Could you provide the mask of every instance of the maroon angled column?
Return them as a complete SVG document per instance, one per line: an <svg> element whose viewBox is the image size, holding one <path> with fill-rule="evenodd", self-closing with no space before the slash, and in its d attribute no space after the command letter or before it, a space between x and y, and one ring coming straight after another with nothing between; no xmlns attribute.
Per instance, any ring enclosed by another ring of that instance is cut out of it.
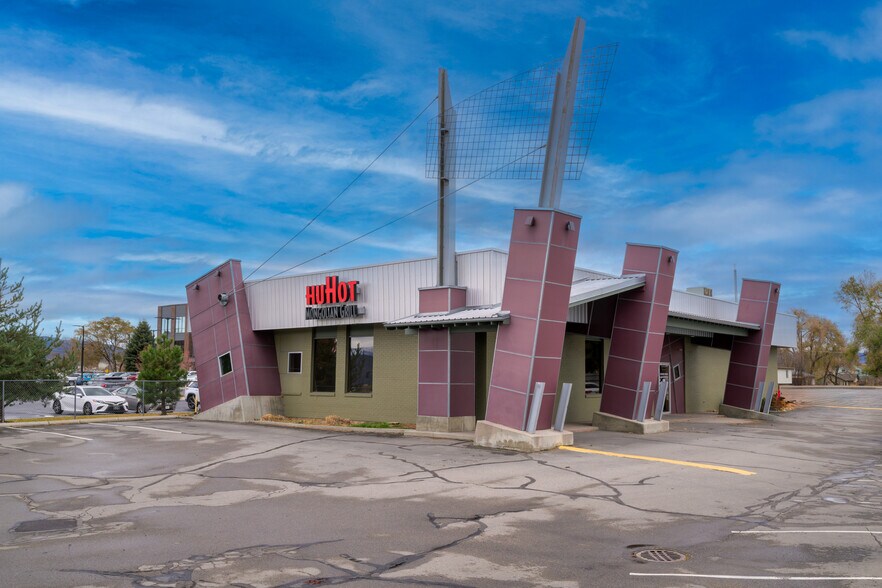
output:
<svg viewBox="0 0 882 588"><path fill-rule="evenodd" d="M419 362L417 427L421 430L461 431L474 429L475 403L475 334L453 332L448 328L426 329L419 330ZM465 307L466 297L466 288L445 286L419 289L419 312L447 312Z"/></svg>
<svg viewBox="0 0 882 588"><path fill-rule="evenodd" d="M273 332L253 331L241 270L241 261L230 259L186 286L193 345L193 352L199 384L200 402L203 411L240 396L281 396L281 391ZM219 357L229 353L233 370L225 375L220 372ZM227 304L220 303L218 295L227 294Z"/></svg>
<svg viewBox="0 0 882 588"><path fill-rule="evenodd" d="M530 401L536 382L545 382L537 429L549 429L551 425L558 384L572 281L581 220L578 216L552 209L515 209L501 309L511 312L510 324L499 326L489 388L486 421L525 431Z"/></svg>
<svg viewBox="0 0 882 588"><path fill-rule="evenodd" d="M619 294L610 342L610 349L602 391L600 412L632 420L638 420L639 391L645 382L651 382L651 394L646 413L651 413L654 399L658 391L658 372L674 278L678 252L665 247L627 243L622 275L646 274L646 283L643 289Z"/></svg>
<svg viewBox="0 0 882 588"><path fill-rule="evenodd" d="M760 330L752 331L745 337L735 337L732 346L723 403L727 405L745 409L753 409L757 384L766 380L769 356L780 290L780 284L772 282L744 279L742 285L737 317L738 321L760 325Z"/></svg>

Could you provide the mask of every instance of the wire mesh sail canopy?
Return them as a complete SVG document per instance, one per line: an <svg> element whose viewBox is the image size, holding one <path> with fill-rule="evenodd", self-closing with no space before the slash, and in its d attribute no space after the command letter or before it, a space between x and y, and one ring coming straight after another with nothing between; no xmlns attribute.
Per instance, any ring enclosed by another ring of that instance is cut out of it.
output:
<svg viewBox="0 0 882 588"><path fill-rule="evenodd" d="M438 115L428 121L426 164L426 178L439 178L438 154L440 133L447 133L447 152L445 177L449 179L541 179L557 75L563 60L555 60L500 82L456 104L445 113L448 128L440 129ZM610 44L587 49L581 56L572 127L568 145L564 179L575 180L580 178L585 162L618 45Z"/></svg>

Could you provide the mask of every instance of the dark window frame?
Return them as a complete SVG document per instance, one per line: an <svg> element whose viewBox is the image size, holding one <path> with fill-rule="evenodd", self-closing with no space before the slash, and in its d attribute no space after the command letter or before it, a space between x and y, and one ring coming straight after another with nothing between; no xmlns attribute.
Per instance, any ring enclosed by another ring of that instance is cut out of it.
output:
<svg viewBox="0 0 882 588"><path fill-rule="evenodd" d="M303 352L299 351L294 352L288 352L287 373L296 374L302 374L303 362ZM291 369L291 360L294 355L299 356L298 361L298 368L296 371Z"/></svg>
<svg viewBox="0 0 882 588"><path fill-rule="evenodd" d="M586 347L583 367L585 368L586 389L584 393L586 397L597 397L602 394L604 382L604 340L595 338L586 338L585 343ZM596 346L597 353L595 358L597 365L596 374L597 372L597 382L598 390L590 392L587 389L589 371L587 363L588 357L588 345Z"/></svg>
<svg viewBox="0 0 882 588"><path fill-rule="evenodd" d="M311 367L311 393L319 395L335 395L337 383L336 373L338 354L336 330L333 331L329 328L314 328L313 333ZM328 376L319 369L318 361L323 360L330 369L330 377L322 384L317 383L317 376ZM319 347L326 341L332 341L332 350L329 354L333 357L322 358L320 354L324 352Z"/></svg>
<svg viewBox="0 0 882 588"><path fill-rule="evenodd" d="M234 371L231 352L225 352L217 357L219 370L220 378L231 373ZM224 371L224 358L227 358L229 365L229 369L226 371Z"/></svg>
<svg viewBox="0 0 882 588"><path fill-rule="evenodd" d="M350 394L354 396L366 397L373 395L373 362L375 346L375 342L374 332L372 326L360 326L350 326L347 330L347 337L346 394ZM364 390L354 390L352 381L353 377L353 351L352 342L353 338L358 339L370 338L371 342L370 348L371 354L371 359L370 370L368 371L369 389Z"/></svg>

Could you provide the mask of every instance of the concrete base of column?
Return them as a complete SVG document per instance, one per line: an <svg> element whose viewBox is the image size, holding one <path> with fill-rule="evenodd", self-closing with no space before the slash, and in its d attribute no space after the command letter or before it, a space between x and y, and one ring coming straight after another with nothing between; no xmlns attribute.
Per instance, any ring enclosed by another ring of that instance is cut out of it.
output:
<svg viewBox="0 0 882 588"><path fill-rule="evenodd" d="M483 420L477 422L475 433L475 445L483 447L513 450L523 452L533 452L553 449L562 445L573 445L573 433L568 431L542 430L532 434L527 432Z"/></svg>
<svg viewBox="0 0 882 588"><path fill-rule="evenodd" d="M260 419L264 414L274 414L279 415L284 414L281 396L240 396L199 413L194 417L200 420L234 422L247 422Z"/></svg>
<svg viewBox="0 0 882 588"><path fill-rule="evenodd" d="M476 420L475 416L446 417L438 416L418 416L416 422L416 430L421 431L446 432L469 432L475 430Z"/></svg>
<svg viewBox="0 0 882 588"><path fill-rule="evenodd" d="M652 419L641 422L602 412L595 412L592 419L592 424L602 430L640 434L652 434L665 432L669 431L670 425L668 421L657 421Z"/></svg>
<svg viewBox="0 0 882 588"><path fill-rule="evenodd" d="M767 414L760 412L733 406L721 403L719 407L719 413L724 416L732 418L763 420L773 421L777 419L777 415Z"/></svg>

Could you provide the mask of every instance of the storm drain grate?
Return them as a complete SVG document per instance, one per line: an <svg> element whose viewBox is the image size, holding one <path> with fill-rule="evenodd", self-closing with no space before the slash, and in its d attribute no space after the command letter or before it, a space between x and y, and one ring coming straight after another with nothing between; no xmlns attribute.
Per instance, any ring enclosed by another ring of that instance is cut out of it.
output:
<svg viewBox="0 0 882 588"><path fill-rule="evenodd" d="M633 556L638 559L643 561L657 563L671 563L684 561L688 559L688 555L674 550L668 549L653 548L635 552Z"/></svg>
<svg viewBox="0 0 882 588"><path fill-rule="evenodd" d="M46 531L67 530L77 528L77 521L74 519L42 519L44 520L25 521L18 524L13 530L15 532L35 532Z"/></svg>

